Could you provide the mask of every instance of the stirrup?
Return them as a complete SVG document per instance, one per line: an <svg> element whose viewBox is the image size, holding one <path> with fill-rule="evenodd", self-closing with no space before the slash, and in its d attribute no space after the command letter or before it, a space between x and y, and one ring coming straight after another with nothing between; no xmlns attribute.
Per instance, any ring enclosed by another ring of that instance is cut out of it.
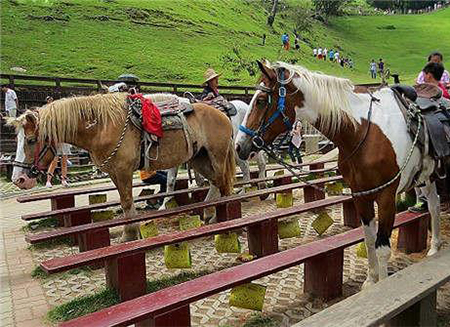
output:
<svg viewBox="0 0 450 327"><path fill-rule="evenodd" d="M439 179L445 179L447 176L445 166L442 165L442 161L440 159L438 162L438 165L435 171Z"/></svg>

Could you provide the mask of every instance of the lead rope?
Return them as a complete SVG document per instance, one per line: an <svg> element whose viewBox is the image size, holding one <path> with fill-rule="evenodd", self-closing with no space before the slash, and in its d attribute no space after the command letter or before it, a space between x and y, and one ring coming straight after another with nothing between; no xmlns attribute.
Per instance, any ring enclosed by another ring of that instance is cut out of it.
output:
<svg viewBox="0 0 450 327"><path fill-rule="evenodd" d="M128 111L125 123L123 128L122 133L116 146L112 152L110 154L103 162L99 167L97 168L101 170L115 155L123 142L129 123L132 111L131 106L132 108L131 103L128 108Z"/></svg>
<svg viewBox="0 0 450 327"><path fill-rule="evenodd" d="M421 128L422 122L422 118L415 106L415 109L412 115L416 115L418 118L418 127L413 142L406 158L401 168L393 178L387 182L377 187L368 190L356 192L346 193L348 192L342 192L338 195L350 195L354 197L358 197L370 195L376 193L385 188L389 186L393 183L400 177L409 161L412 155L418 140ZM293 176L298 178L302 182L311 187L319 191L324 192L326 191L326 189L313 184L308 181L303 179L299 174L303 172L309 172L297 167L289 164L285 162L281 159L277 157L273 150L264 145L262 148L269 156L287 169ZM335 167L325 170L326 171L334 170L338 167L336 165ZM352 152L352 156L362 143L360 142L359 146ZM294 169L299 170L299 173L294 172ZM367 137L368 131L367 131L365 136L363 140ZM350 157L348 157L343 160L346 160Z"/></svg>

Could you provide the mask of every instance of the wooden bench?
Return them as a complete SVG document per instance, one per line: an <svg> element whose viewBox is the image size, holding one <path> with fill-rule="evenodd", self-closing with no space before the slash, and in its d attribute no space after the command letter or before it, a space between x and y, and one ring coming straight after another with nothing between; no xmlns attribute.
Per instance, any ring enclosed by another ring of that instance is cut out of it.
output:
<svg viewBox="0 0 450 327"><path fill-rule="evenodd" d="M155 199L159 199L171 196L182 196L182 198L177 198L179 205L185 205L189 203L203 201L210 187L196 187L194 188L185 188L170 192L159 193L145 196L139 196L134 198L134 202L140 202ZM112 206L116 206L120 205L120 201L110 201L92 205L88 205L76 207L70 207L30 214L23 215L21 220L29 221L47 218L55 216L70 215L75 215L74 217L79 218L79 213L94 210L103 209ZM252 185L256 185L261 182L268 182L272 181L275 185L282 185L286 179L293 176L291 174L280 176L273 176L262 178L255 178L248 181L240 181L235 183L234 186L237 187L243 186L248 184ZM308 173L320 176L325 172L330 171L324 169L310 170ZM65 223L65 226L72 226L80 223L73 221L69 224ZM310 197L315 197L312 191L306 195ZM85 223L86 219L82 219L82 223ZM302 176L308 175L307 173L303 173ZM191 198L188 197L188 194L192 194ZM90 218L86 220L90 222ZM143 186L149 186L144 184Z"/></svg>
<svg viewBox="0 0 450 327"><path fill-rule="evenodd" d="M59 192L52 192L40 194L23 196L18 197L17 200L20 203L24 203L36 201L47 200L51 200L51 210L57 210L75 206L75 196L80 195L116 190L116 186L112 185L110 186L106 186L86 189L78 190L70 190ZM309 166L310 171L311 170L323 169L325 164L330 162L334 162L336 160L328 160L321 162L315 162L310 164L306 163L298 165L298 167L304 167ZM177 183L175 186L175 190L188 188L188 177L177 179ZM276 170L284 168L280 165L269 167L265 170L267 171ZM133 187L144 187L149 185L142 182L133 183ZM251 170L251 177L257 177L257 171ZM182 202L183 199L179 198Z"/></svg>
<svg viewBox="0 0 450 327"><path fill-rule="evenodd" d="M289 208L278 210L261 215L257 215L204 226L191 230L171 233L137 241L114 245L77 254L68 257L52 259L41 263L42 269L48 273L54 273L64 271L82 266L92 265L99 266L103 264L106 268L106 278L108 285L117 289L121 298L125 300L144 294L145 290L145 252L165 245L174 244L199 238L232 231L247 228L249 252L258 257L264 256L278 252L278 235L277 220L286 217L339 204L353 204L350 196L341 196L312 202ZM344 216L348 213L344 209ZM132 267L131 272L127 267Z"/></svg>
<svg viewBox="0 0 450 327"><path fill-rule="evenodd" d="M356 326L361 327L378 326L384 323L391 327L400 326L437 326L436 303L437 289L450 280L450 248L440 252L434 256L412 265L404 269L368 288L292 326L293 327L352 327Z"/></svg>
<svg viewBox="0 0 450 327"><path fill-rule="evenodd" d="M153 293L141 296L85 316L60 324L65 327L74 326L126 326L134 323L138 326L190 326L190 317L189 304L214 294L300 264L304 264L304 292L309 293L327 300L342 296L344 255L344 249L363 241L364 235L362 227L317 241L316 241L230 268L170 287ZM404 212L397 215L394 227L415 224L419 221L429 219L429 213L416 213ZM113 270L112 276L107 279L109 285L113 285L118 275L118 262L107 265L107 271ZM130 263L122 268L131 271L135 268ZM145 277L145 265L141 274ZM145 259L145 255L141 254L141 261ZM130 280L126 286L131 286Z"/></svg>
<svg viewBox="0 0 450 327"><path fill-rule="evenodd" d="M225 221L241 217L241 201L247 199L273 193L281 193L299 188L310 189L314 192L315 197L310 197L311 201L325 198L325 194L322 191L320 195L311 185L318 185L322 186L326 183L341 180L342 176L332 176L334 177L322 178L311 181L307 184L302 182L287 184L246 193L233 195L212 201L194 203L171 209L158 211L154 211L136 216L128 219L122 218L88 224L84 224L70 227L66 227L53 231L36 234L27 234L25 237L26 241L32 244L48 241L58 238L77 235L78 239L78 245L81 252L110 245L110 241L109 228L128 224L141 222L159 218L163 218L200 210L213 206L216 207L217 221ZM350 227L359 224L353 204L346 209L349 211L347 222ZM290 182L290 177L285 177L284 182Z"/></svg>

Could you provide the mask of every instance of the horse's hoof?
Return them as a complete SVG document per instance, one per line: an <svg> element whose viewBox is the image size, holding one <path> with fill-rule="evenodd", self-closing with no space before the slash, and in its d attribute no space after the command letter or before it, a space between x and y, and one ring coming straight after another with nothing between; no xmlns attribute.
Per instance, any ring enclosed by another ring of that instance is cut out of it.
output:
<svg viewBox="0 0 450 327"><path fill-rule="evenodd" d="M211 216L213 217L207 217L205 218L206 224L213 224L217 223L217 217L215 216Z"/></svg>
<svg viewBox="0 0 450 327"><path fill-rule="evenodd" d="M362 290L367 289L374 285L376 282L370 278L367 278L364 282L361 288Z"/></svg>
<svg viewBox="0 0 450 327"><path fill-rule="evenodd" d="M428 257L435 255L438 251L440 249L433 247L431 247L427 254Z"/></svg>

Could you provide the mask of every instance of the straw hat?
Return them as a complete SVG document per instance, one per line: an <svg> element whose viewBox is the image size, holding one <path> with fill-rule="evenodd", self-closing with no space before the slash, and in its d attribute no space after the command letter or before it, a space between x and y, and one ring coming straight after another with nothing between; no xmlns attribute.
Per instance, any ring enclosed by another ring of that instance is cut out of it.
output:
<svg viewBox="0 0 450 327"><path fill-rule="evenodd" d="M211 68L209 68L205 71L204 76L205 80L204 83L206 83L214 78L221 76L223 74L218 74Z"/></svg>

